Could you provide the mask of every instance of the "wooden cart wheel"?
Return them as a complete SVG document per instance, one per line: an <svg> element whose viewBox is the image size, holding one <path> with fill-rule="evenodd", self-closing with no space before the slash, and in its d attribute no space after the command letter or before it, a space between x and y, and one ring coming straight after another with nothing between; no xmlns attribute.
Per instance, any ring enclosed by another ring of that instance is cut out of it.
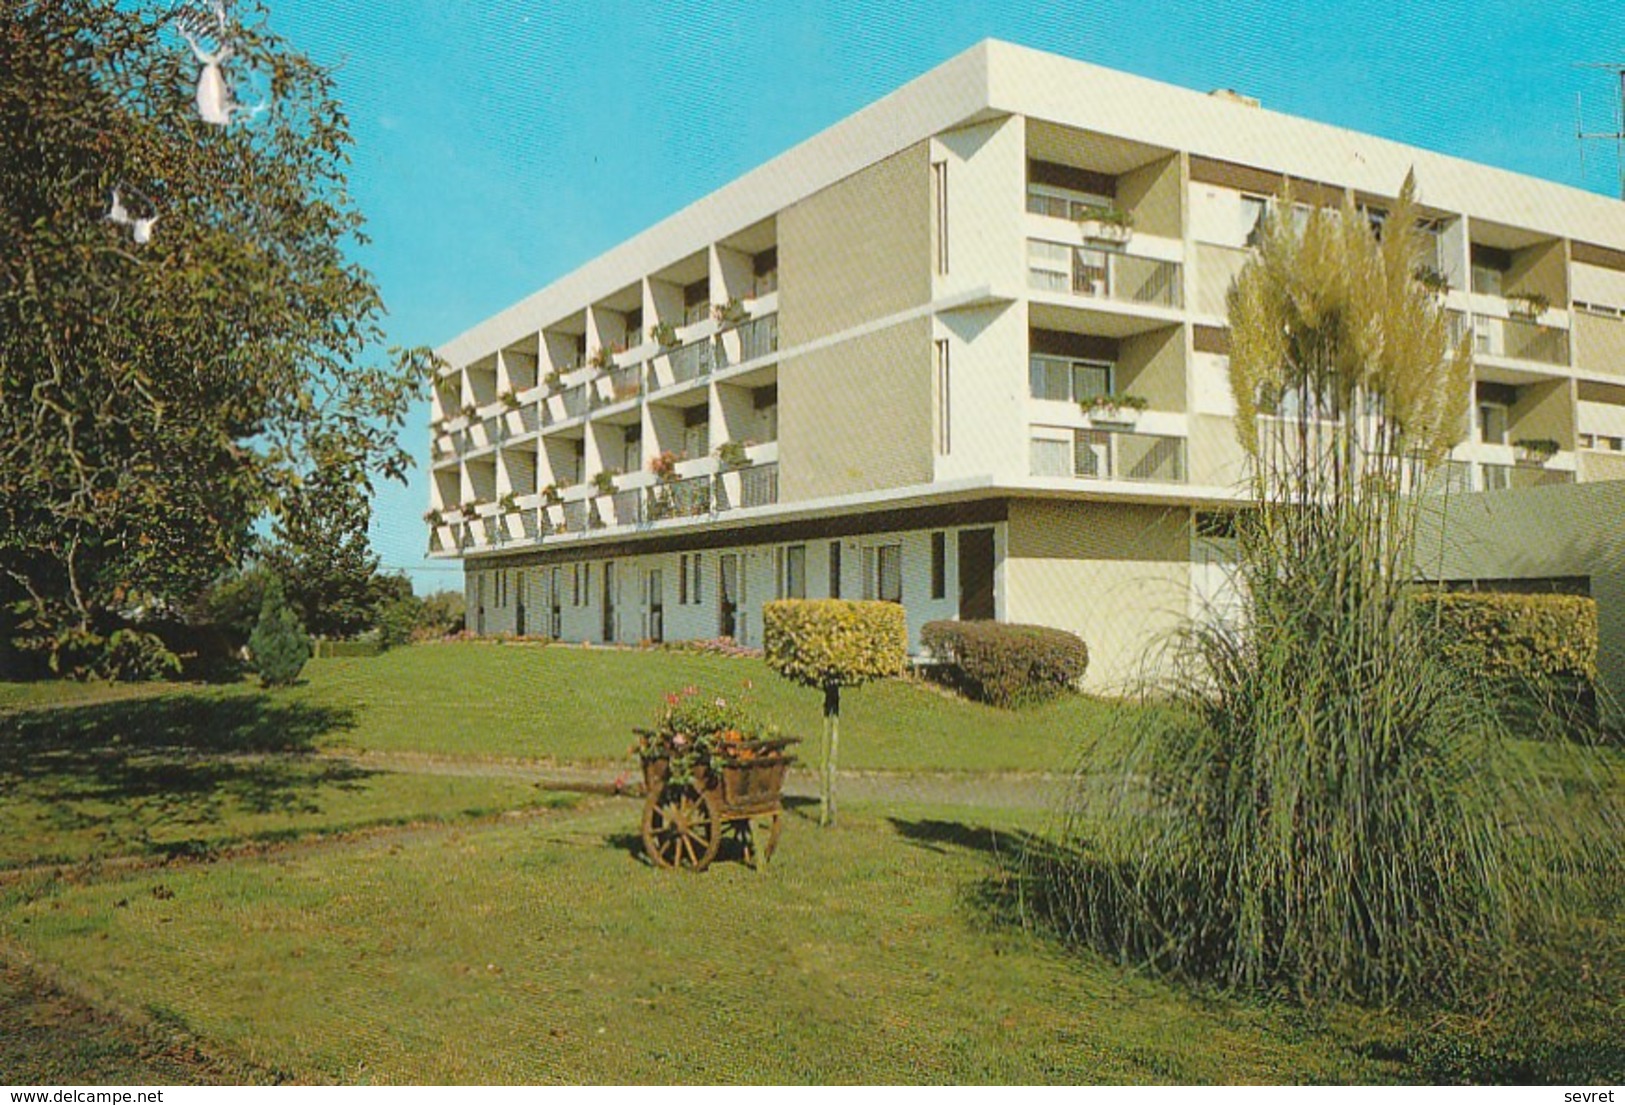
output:
<svg viewBox="0 0 1625 1105"><path fill-rule="evenodd" d="M667 786L649 796L645 804L642 835L647 854L656 865L663 868L680 868L703 871L715 857L720 846L722 825L713 792L701 792L690 784Z"/></svg>

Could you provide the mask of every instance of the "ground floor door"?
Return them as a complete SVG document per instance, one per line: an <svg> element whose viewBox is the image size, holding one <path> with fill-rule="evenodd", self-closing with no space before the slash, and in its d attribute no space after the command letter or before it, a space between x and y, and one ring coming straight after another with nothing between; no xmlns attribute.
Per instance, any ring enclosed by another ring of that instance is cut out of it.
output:
<svg viewBox="0 0 1625 1105"><path fill-rule="evenodd" d="M603 564L602 579L602 638L605 643L612 643L617 639L616 628L616 581L615 562L607 561Z"/></svg>
<svg viewBox="0 0 1625 1105"><path fill-rule="evenodd" d="M647 616L646 635L649 640L658 643L663 641L663 582L661 569L653 568L648 571L646 580L647 594Z"/></svg>
<svg viewBox="0 0 1625 1105"><path fill-rule="evenodd" d="M995 569L994 532L991 528L961 530L958 535L958 590L959 620L992 620L995 616L994 574Z"/></svg>
<svg viewBox="0 0 1625 1105"><path fill-rule="evenodd" d="M718 591L719 611L718 633L720 637L736 638L738 628L738 607L740 600L740 564L738 554L724 554L719 558L720 570L720 579Z"/></svg>

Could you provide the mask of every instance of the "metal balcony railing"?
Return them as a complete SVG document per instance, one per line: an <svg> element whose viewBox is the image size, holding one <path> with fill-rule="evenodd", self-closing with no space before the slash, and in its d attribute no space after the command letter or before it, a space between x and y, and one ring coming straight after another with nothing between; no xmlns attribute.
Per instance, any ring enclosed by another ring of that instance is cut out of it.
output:
<svg viewBox="0 0 1625 1105"><path fill-rule="evenodd" d="M740 493L738 507L749 508L770 505L778 501L778 465L774 463L753 466L739 470Z"/></svg>
<svg viewBox="0 0 1625 1105"><path fill-rule="evenodd" d="M746 362L769 356L778 350L778 324L777 313L752 319L738 328L741 351L740 356L741 362Z"/></svg>
<svg viewBox="0 0 1625 1105"><path fill-rule="evenodd" d="M588 392L588 385L580 384L566 390L562 396L562 401L565 419L569 419L583 416L588 413L591 405Z"/></svg>
<svg viewBox="0 0 1625 1105"><path fill-rule="evenodd" d="M616 492L612 498L612 508L614 524L620 526L641 524L645 519L645 502L643 490L631 489Z"/></svg>
<svg viewBox="0 0 1625 1105"><path fill-rule="evenodd" d="M562 508L563 512L564 528L567 533L580 533L594 527L596 512L590 500L574 500L563 503Z"/></svg>
<svg viewBox="0 0 1625 1105"><path fill-rule="evenodd" d="M1090 297L1178 309L1182 304L1181 264L1119 252L1047 242L1033 241L1029 243L1029 284L1036 288Z"/></svg>
<svg viewBox="0 0 1625 1105"><path fill-rule="evenodd" d="M707 514L712 510L713 492L712 483L713 477L707 475L662 483L649 489L645 517L652 521L667 518Z"/></svg>
<svg viewBox="0 0 1625 1105"><path fill-rule="evenodd" d="M1125 431L1094 429L1077 429L1070 442L1060 438L1034 438L1031 444L1031 469L1033 475L1175 483L1187 481L1186 442L1185 438Z"/></svg>
<svg viewBox="0 0 1625 1105"><path fill-rule="evenodd" d="M612 404L638 397L642 391L643 374L641 365L632 365L613 369L608 374L608 399L603 401Z"/></svg>
<svg viewBox="0 0 1625 1105"><path fill-rule="evenodd" d="M1478 353L1555 365L1567 365L1569 361L1569 343L1567 330L1522 319L1474 315L1475 349Z"/></svg>
<svg viewBox="0 0 1625 1105"><path fill-rule="evenodd" d="M707 338L676 348L670 352L669 359L673 384L682 383L709 375L712 370L714 362L713 339Z"/></svg>

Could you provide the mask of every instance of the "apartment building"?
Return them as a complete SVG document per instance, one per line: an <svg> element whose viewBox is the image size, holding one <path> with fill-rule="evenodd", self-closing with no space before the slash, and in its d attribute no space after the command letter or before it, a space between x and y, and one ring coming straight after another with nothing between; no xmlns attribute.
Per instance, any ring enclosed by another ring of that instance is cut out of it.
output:
<svg viewBox="0 0 1625 1105"><path fill-rule="evenodd" d="M1451 459L1448 482L1460 492L1625 478L1625 203L1268 110L1234 93L1199 93L988 40L446 343L434 395L430 555L463 560L471 629L604 642L726 637L759 644L761 604L778 596L870 598L902 602L915 646L922 623L942 617L1044 623L1080 633L1092 648L1090 683L1103 688L1130 674L1145 646L1223 588L1223 507L1236 501L1243 471L1227 377L1226 294L1283 179L1307 202L1353 199L1377 222L1414 168L1433 249L1425 275L1477 351L1471 426Z"/></svg>

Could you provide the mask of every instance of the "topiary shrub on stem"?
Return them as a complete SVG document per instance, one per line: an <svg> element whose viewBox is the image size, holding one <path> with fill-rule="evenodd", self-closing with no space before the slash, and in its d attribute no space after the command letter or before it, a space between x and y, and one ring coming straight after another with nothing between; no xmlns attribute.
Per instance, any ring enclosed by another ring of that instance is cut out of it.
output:
<svg viewBox="0 0 1625 1105"><path fill-rule="evenodd" d="M824 694L824 728L820 772L821 793L820 826L834 825L836 815L835 778L838 755L840 689L903 673L907 656L907 630L904 609L894 602L829 600L778 600L763 605L763 642L766 663L782 677L805 686L821 689Z"/></svg>
<svg viewBox="0 0 1625 1105"><path fill-rule="evenodd" d="M285 600L280 582L272 577L267 581L258 621L248 643L254 669L264 687L293 685L312 654L312 643L294 612Z"/></svg>

